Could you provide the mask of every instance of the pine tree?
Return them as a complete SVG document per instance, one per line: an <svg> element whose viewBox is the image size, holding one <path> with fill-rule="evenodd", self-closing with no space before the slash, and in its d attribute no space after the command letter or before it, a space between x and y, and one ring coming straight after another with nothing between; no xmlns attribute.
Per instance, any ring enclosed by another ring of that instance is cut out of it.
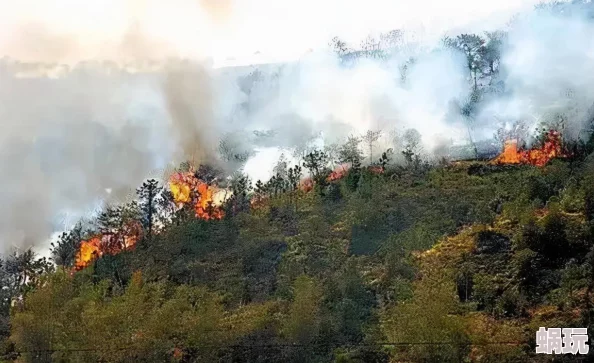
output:
<svg viewBox="0 0 594 363"><path fill-rule="evenodd" d="M82 223L78 222L72 230L61 234L56 242L52 242L50 252L51 252L52 260L58 265L64 267L70 267L74 264L78 250L84 234Z"/></svg>
<svg viewBox="0 0 594 363"><path fill-rule="evenodd" d="M248 176L242 174L238 174L231 182L232 195L227 204L228 213L226 215L230 216L235 215L242 212L249 212L250 206L249 197L249 193L252 189L251 181Z"/></svg>
<svg viewBox="0 0 594 363"><path fill-rule="evenodd" d="M341 147L339 151L339 161L342 163L349 163L351 167L347 176L346 181L347 186L353 191L357 189L361 175L361 162L363 157L362 153L360 149L360 145L361 139L356 137L350 136L347 140Z"/></svg>
<svg viewBox="0 0 594 363"><path fill-rule="evenodd" d="M304 156L303 161L303 166L308 169L313 180L317 181L325 166L327 161L327 155L322 151L318 150L314 150Z"/></svg>
<svg viewBox="0 0 594 363"><path fill-rule="evenodd" d="M380 131L376 131L368 130L366 134L363 135L363 139L367 145L369 150L369 156L370 164L373 164L373 145L381 136L382 132Z"/></svg>
<svg viewBox="0 0 594 363"><path fill-rule="evenodd" d="M390 161L390 156L392 155L393 151L391 148L382 153L381 159L380 157L379 162L383 173L384 171L385 173L386 167Z"/></svg>
<svg viewBox="0 0 594 363"><path fill-rule="evenodd" d="M141 213L141 223L146 232L146 237L149 242L153 236L154 228L154 223L159 213L158 205L159 207L158 199L163 189L155 179L146 180L141 187L137 189L137 194L140 200L139 204Z"/></svg>
<svg viewBox="0 0 594 363"><path fill-rule="evenodd" d="M288 173L288 178L289 186L291 191L297 190L302 173L302 169L299 165L295 165L293 168L289 168Z"/></svg>

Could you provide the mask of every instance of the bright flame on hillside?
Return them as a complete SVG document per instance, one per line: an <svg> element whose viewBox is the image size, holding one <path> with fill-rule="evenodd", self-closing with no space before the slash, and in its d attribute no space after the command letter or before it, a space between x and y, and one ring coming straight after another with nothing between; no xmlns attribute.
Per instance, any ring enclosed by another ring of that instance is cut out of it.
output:
<svg viewBox="0 0 594 363"><path fill-rule="evenodd" d="M224 214L223 210L217 206L213 205L214 201L213 196L213 188L206 183L200 182L197 190L200 196L197 200L195 206L196 217L207 220L212 219L219 219L223 218Z"/></svg>
<svg viewBox="0 0 594 363"><path fill-rule="evenodd" d="M87 240L82 240L75 258L75 270L80 270L90 265L91 262L104 255L115 255L125 250L133 249L140 238L142 231L142 227L138 221L133 221L126 224L121 230L116 233L100 235L97 235Z"/></svg>
<svg viewBox="0 0 594 363"><path fill-rule="evenodd" d="M206 220L223 218L224 214L223 210L219 207L214 205L214 198L218 190L197 178L195 173L192 168L190 171L183 173L176 173L171 176L169 183L170 190L173 196L174 202L180 207L189 203L193 206L196 217ZM142 234L142 227L138 221L132 221L127 223L116 232L96 235L88 239L81 242L80 246L75 258L75 270L80 270L88 266L96 259L105 255L115 255L125 250L130 250L136 245Z"/></svg>
<svg viewBox="0 0 594 363"><path fill-rule="evenodd" d="M335 168L329 175L326 180L330 182L342 179L348 172L349 168L349 164L344 164Z"/></svg>
<svg viewBox="0 0 594 363"><path fill-rule="evenodd" d="M101 255L100 247L101 243L101 237L94 237L85 241L81 241L78 253L76 257L75 266L76 269L81 269L88 266L93 260Z"/></svg>
<svg viewBox="0 0 594 363"><path fill-rule="evenodd" d="M169 186L175 202L181 206L192 203L197 218L206 220L223 218L224 214L223 210L219 207L214 205L214 195L216 191L215 187L209 185L196 177L195 173L192 168L191 171L174 173L170 178L169 182Z"/></svg>
<svg viewBox="0 0 594 363"><path fill-rule="evenodd" d="M491 162L498 164L528 164L538 166L544 166L553 158L566 156L563 152L560 133L551 129L546 135L546 139L542 147L529 150L518 150L517 140L509 140L505 142L504 151L496 158Z"/></svg>

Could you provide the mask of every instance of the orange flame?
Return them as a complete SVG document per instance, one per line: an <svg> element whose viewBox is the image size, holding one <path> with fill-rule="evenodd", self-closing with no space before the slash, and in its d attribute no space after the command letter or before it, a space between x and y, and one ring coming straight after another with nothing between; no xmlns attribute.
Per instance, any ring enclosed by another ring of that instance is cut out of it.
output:
<svg viewBox="0 0 594 363"><path fill-rule="evenodd" d="M197 218L206 220L215 219L221 219L225 216L223 210L214 204L213 196L216 189L197 178L192 168L190 171L183 173L176 173L171 176L169 184L174 200L178 205L182 206L188 203L192 203Z"/></svg>
<svg viewBox="0 0 594 363"><path fill-rule="evenodd" d="M101 246L101 238L99 235L88 240L81 242L78 253L77 252L75 263L75 269L79 270L84 268L88 266L92 261L101 255L100 244Z"/></svg>
<svg viewBox="0 0 594 363"><path fill-rule="evenodd" d="M312 179L308 177L300 181L299 185L299 189L305 192L308 192L312 190L314 186L313 181Z"/></svg>
<svg viewBox="0 0 594 363"><path fill-rule="evenodd" d="M87 240L81 241L79 249L75 257L75 270L80 270L90 265L96 259L104 255L115 255L125 250L130 250L134 248L142 233L142 227L138 221L133 221L128 223L117 233L113 234L97 235Z"/></svg>
<svg viewBox="0 0 594 363"><path fill-rule="evenodd" d="M200 196L196 202L195 207L196 217L206 220L213 219L220 219L224 217L224 213L223 210L213 205L213 189L207 184L199 181L197 190Z"/></svg>
<svg viewBox="0 0 594 363"><path fill-rule="evenodd" d="M505 142L504 150L498 157L493 160L493 163L500 164L528 164L538 166L544 166L553 158L566 156L563 152L562 147L560 133L551 129L547 134L546 139L542 147L529 150L519 150L517 144L517 140L509 140Z"/></svg>
<svg viewBox="0 0 594 363"><path fill-rule="evenodd" d="M197 180L192 172L188 172L186 173L175 173L170 177L169 186L175 202L181 205L190 202L192 198L192 191Z"/></svg>
<svg viewBox="0 0 594 363"><path fill-rule="evenodd" d="M331 182L334 181L339 180L346 176L349 170L349 166L348 164L344 164L339 166L332 171L327 178L327 182ZM381 174L384 172L382 167L377 165L372 165L367 167L367 170L375 174Z"/></svg>
<svg viewBox="0 0 594 363"><path fill-rule="evenodd" d="M327 178L327 182L330 182L342 179L347 173L349 169L349 168L348 164L344 164L339 166L332 171Z"/></svg>

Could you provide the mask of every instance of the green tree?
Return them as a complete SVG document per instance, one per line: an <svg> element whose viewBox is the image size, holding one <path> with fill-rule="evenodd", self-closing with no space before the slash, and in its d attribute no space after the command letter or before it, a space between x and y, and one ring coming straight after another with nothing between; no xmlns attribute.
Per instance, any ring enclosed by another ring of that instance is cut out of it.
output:
<svg viewBox="0 0 594 363"><path fill-rule="evenodd" d="M484 62L484 56L486 52L485 40L478 35L474 34L462 34L454 38L447 37L444 41L446 46L457 50L463 53L466 58L466 65L472 81L474 90L478 90L478 80L482 73Z"/></svg>
<svg viewBox="0 0 594 363"><path fill-rule="evenodd" d="M389 148L389 149L382 153L382 155L380 159L379 158L379 163L382 169L382 171L385 171L388 164L389 164L390 160L391 157L393 153L393 149Z"/></svg>
<svg viewBox="0 0 594 363"><path fill-rule="evenodd" d="M251 181L247 175L237 174L232 178L231 183L232 196L227 200L227 216L233 216L239 213L244 212L249 212L250 207L249 194L252 188Z"/></svg>
<svg viewBox="0 0 594 363"><path fill-rule="evenodd" d="M351 167L347 176L346 183L350 190L357 190L361 176L361 164L363 157L360 147L361 139L353 136L349 136L344 144L340 146L338 153L340 163L348 163Z"/></svg>
<svg viewBox="0 0 594 363"><path fill-rule="evenodd" d="M309 170L310 174L315 181L319 181L320 177L326 166L327 162L327 155L322 151L316 149L310 152L304 156L303 161L303 166Z"/></svg>
<svg viewBox="0 0 594 363"><path fill-rule="evenodd" d="M347 163L352 165L357 163L360 164L363 158L363 154L360 148L361 139L353 136L349 136L344 144L340 146L338 153L338 160L342 163Z"/></svg>
<svg viewBox="0 0 594 363"><path fill-rule="evenodd" d="M51 243L50 251L52 256L52 259L57 265L68 268L73 266L76 258L76 253L78 252L81 241L84 239L85 232L82 223L78 222L69 232L64 232L58 237L57 241Z"/></svg>
<svg viewBox="0 0 594 363"><path fill-rule="evenodd" d="M402 152L408 167L416 169L420 166L421 160L420 156L421 146L421 134L417 130L413 129L407 129L403 136L404 142L404 149Z"/></svg>
<svg viewBox="0 0 594 363"><path fill-rule="evenodd" d="M485 34L487 39L484 50L482 55L488 74L492 76L498 73L502 47L506 37L506 33L502 31L494 31L492 32L486 32Z"/></svg>
<svg viewBox="0 0 594 363"><path fill-rule="evenodd" d="M149 242L151 240L154 232L154 224L159 214L158 205L159 207L158 199L162 192L162 187L160 187L155 179L146 180L141 187L137 189L137 194L140 201L139 205L141 214L141 222L146 232L146 238Z"/></svg>
<svg viewBox="0 0 594 363"><path fill-rule="evenodd" d="M462 362L468 353L468 337L465 332L465 326L463 318L456 314L459 303L456 297L454 284L449 281L436 279L431 281L425 280L416 284L413 298L409 301L391 307L382 318L382 327L388 341L407 344L394 347L392 354L395 359L403 359L416 362Z"/></svg>

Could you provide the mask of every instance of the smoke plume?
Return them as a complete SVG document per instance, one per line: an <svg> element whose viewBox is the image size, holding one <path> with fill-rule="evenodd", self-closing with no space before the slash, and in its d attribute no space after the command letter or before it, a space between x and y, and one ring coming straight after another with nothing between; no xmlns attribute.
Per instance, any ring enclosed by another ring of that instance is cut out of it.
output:
<svg viewBox="0 0 594 363"><path fill-rule="evenodd" d="M484 107L478 118L484 132L493 130L499 119L509 122L524 121L533 128L541 124L554 124L563 119L565 137L574 138L588 136L581 131L586 131L591 120L594 97L593 79L594 63L593 44L594 24L586 12L580 11L569 14L541 10L525 14L517 19L512 25L502 55L502 80L508 90L502 94L496 94Z"/></svg>
<svg viewBox="0 0 594 363"><path fill-rule="evenodd" d="M376 149L391 147L412 127L420 133L424 152L443 154L449 145L491 138L499 124L523 120L532 126L563 117L569 136L578 137L590 120L592 98L592 23L581 14L553 15L549 11L528 12L509 25L499 64L499 75L491 81L494 92L486 92L471 117L459 111L472 95L472 86L465 56L435 43L397 43L386 61L364 57L349 65L328 50L317 49L290 63L215 69L207 56L211 50L228 45L227 36L242 29L231 27L237 18L235 1L176 1L177 7L166 7L156 0L131 2L105 1L102 19L112 19L107 38L82 20L66 22L64 15L43 6L30 21L4 25L12 30L0 36L0 51L9 57L0 62L0 117L4 126L0 138L0 241L3 248L44 243L53 231L62 229L97 205L126 198L142 180L184 160L217 165L229 173L245 165L245 170L258 179L273 169L268 156L341 142L348 136L384 130ZM24 1L15 12L29 12L34 2ZM87 12L100 11L91 6Z"/></svg>

